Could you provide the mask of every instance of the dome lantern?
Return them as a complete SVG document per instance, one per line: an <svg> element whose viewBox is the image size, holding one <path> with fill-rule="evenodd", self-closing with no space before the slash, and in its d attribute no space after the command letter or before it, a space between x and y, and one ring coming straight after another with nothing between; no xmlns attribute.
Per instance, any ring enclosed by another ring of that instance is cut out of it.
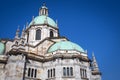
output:
<svg viewBox="0 0 120 80"><path fill-rule="evenodd" d="M48 16L48 8L47 8L45 3L42 4L44 5L40 8L39 15L39 16L43 15Z"/></svg>

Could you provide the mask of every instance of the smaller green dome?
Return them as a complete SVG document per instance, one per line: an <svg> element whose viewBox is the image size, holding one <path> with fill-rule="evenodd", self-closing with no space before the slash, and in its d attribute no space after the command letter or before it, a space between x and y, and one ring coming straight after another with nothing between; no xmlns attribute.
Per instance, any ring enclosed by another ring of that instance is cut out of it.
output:
<svg viewBox="0 0 120 80"><path fill-rule="evenodd" d="M0 44L0 55L2 55L4 51L5 47L3 43L1 41Z"/></svg>
<svg viewBox="0 0 120 80"><path fill-rule="evenodd" d="M46 19L47 21L47 22L50 26L55 27L57 28L56 24L52 18L51 20L51 18L44 15L40 15L42 16L38 16L34 18L35 19L30 22L30 26L34 24L35 25L41 24L45 24Z"/></svg>
<svg viewBox="0 0 120 80"><path fill-rule="evenodd" d="M58 42L54 44L49 48L48 53L55 52L53 51L60 50L76 50L82 52L84 52L84 50L78 45L72 42L68 41L61 41L59 42Z"/></svg>

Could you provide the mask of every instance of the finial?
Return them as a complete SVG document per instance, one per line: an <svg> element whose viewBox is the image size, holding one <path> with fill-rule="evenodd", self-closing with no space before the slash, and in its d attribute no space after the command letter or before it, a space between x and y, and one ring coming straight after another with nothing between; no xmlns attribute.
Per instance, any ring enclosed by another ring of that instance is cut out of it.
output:
<svg viewBox="0 0 120 80"><path fill-rule="evenodd" d="M15 37L16 39L19 38L19 30L20 32L19 28L20 26L18 24L18 28L17 28Z"/></svg>
<svg viewBox="0 0 120 80"><path fill-rule="evenodd" d="M88 52L86 48L85 52L87 55Z"/></svg>
<svg viewBox="0 0 120 80"><path fill-rule="evenodd" d="M24 24L23 31L25 30L25 26Z"/></svg>
<svg viewBox="0 0 120 80"><path fill-rule="evenodd" d="M46 4L47 3L43 2L43 6L46 6Z"/></svg>
<svg viewBox="0 0 120 80"><path fill-rule="evenodd" d="M17 31L21 30L19 28L21 27L18 25Z"/></svg>
<svg viewBox="0 0 120 80"><path fill-rule="evenodd" d="M21 38L24 38L25 32L24 34L25 30L25 25L24 25L21 36Z"/></svg>
<svg viewBox="0 0 120 80"><path fill-rule="evenodd" d="M94 55L94 52L92 52L92 57L96 57Z"/></svg>
<svg viewBox="0 0 120 80"><path fill-rule="evenodd" d="M28 21L26 24L26 30L28 26Z"/></svg>
<svg viewBox="0 0 120 80"><path fill-rule="evenodd" d="M58 26L58 20L56 18L56 26Z"/></svg>
<svg viewBox="0 0 120 80"><path fill-rule="evenodd" d="M95 70L99 71L98 65L95 57L94 52L92 52L92 57L93 59L92 60L93 70Z"/></svg>
<svg viewBox="0 0 120 80"><path fill-rule="evenodd" d="M57 25L58 21L56 18L56 23Z"/></svg>
<svg viewBox="0 0 120 80"><path fill-rule="evenodd" d="M32 16L32 20L34 20L34 16Z"/></svg>

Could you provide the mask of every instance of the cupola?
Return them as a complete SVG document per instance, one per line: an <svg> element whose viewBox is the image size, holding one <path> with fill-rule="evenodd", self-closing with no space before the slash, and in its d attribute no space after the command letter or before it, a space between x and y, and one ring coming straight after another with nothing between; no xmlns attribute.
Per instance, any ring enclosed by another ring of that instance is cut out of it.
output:
<svg viewBox="0 0 120 80"><path fill-rule="evenodd" d="M39 16L43 15L48 16L48 9L45 4L44 2L43 5L40 9L39 14Z"/></svg>

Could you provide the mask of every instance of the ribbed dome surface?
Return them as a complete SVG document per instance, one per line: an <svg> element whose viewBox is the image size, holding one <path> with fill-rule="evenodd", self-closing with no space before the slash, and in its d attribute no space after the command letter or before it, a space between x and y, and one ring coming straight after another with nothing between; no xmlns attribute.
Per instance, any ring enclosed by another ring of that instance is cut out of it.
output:
<svg viewBox="0 0 120 80"><path fill-rule="evenodd" d="M32 24L36 25L41 24L45 24L46 21L50 26L55 27L57 28L56 24L52 18L51 20L51 18L44 15L40 15L42 16L38 16L34 18L35 19L31 21L30 24L30 25L34 25Z"/></svg>
<svg viewBox="0 0 120 80"><path fill-rule="evenodd" d="M55 52L53 51L60 50L76 50L82 52L84 52L84 50L78 45L72 42L68 41L61 41L59 42L58 42L54 44L49 48L48 53Z"/></svg>

